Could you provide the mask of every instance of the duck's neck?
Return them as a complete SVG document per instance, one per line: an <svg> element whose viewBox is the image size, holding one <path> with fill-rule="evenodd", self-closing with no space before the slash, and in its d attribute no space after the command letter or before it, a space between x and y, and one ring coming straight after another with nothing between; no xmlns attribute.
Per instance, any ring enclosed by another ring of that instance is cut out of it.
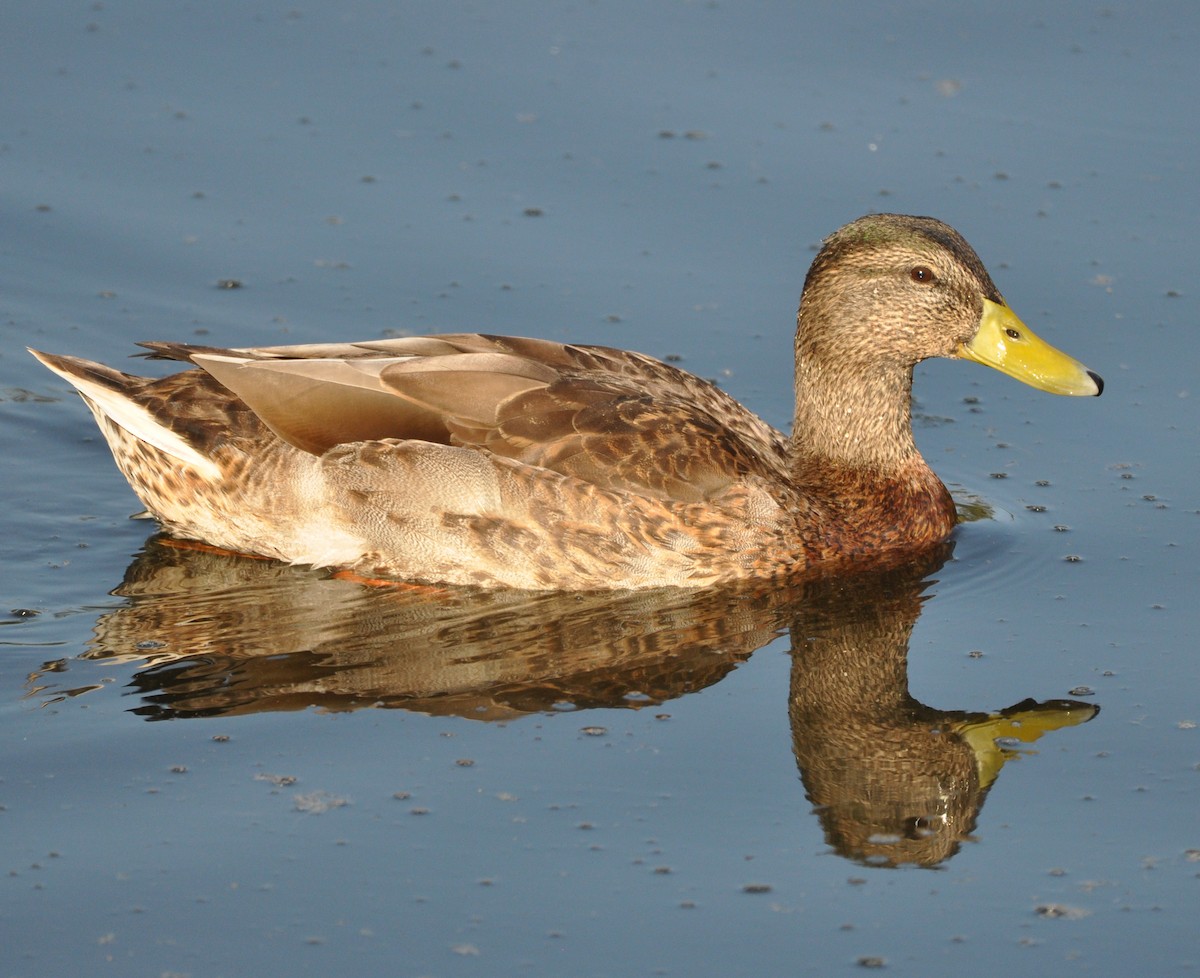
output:
<svg viewBox="0 0 1200 978"><path fill-rule="evenodd" d="M851 555L931 545L944 540L956 522L955 507L949 492L917 451L911 428L911 367L872 366L870 371L847 369L846 361L807 355L802 350L797 362L796 411L792 436L792 472L794 483L823 514L819 533L813 536L805 526L800 529L811 559L824 559L834 554Z"/></svg>
<svg viewBox="0 0 1200 978"><path fill-rule="evenodd" d="M795 386L796 401L791 439L794 462L807 472L834 469L876 474L884 480L911 474L914 466L926 468L914 442L911 423L912 367L896 364L872 364L868 373L844 359L820 355L819 351L805 349L798 340Z"/></svg>

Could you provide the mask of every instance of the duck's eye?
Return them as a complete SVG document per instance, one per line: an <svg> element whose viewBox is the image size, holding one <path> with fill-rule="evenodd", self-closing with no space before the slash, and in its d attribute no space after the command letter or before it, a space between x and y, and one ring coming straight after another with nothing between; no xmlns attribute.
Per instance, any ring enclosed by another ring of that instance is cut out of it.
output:
<svg viewBox="0 0 1200 978"><path fill-rule="evenodd" d="M1005 332L1010 339L1017 340L1021 339L1021 335L1019 331L1013 328L1006 328Z"/></svg>
<svg viewBox="0 0 1200 978"><path fill-rule="evenodd" d="M919 265L912 268L910 272L910 276L914 282L925 284L930 284L936 281L934 273L928 266Z"/></svg>

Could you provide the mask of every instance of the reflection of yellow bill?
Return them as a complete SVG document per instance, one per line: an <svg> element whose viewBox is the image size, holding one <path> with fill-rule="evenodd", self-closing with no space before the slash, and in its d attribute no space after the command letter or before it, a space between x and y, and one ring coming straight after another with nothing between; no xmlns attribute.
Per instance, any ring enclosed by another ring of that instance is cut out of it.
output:
<svg viewBox="0 0 1200 978"><path fill-rule="evenodd" d="M1041 340L1005 305L986 299L978 331L970 341L959 346L959 357L985 364L1041 390L1062 395L1099 395L1103 389L1103 380L1076 360Z"/></svg>
<svg viewBox="0 0 1200 978"><path fill-rule="evenodd" d="M1033 705L1021 710L1022 704L983 719L952 725L952 729L970 744L975 754L982 788L990 785L1005 762L1020 753L1015 743L1033 743L1047 732L1087 722L1097 714L1098 707L1076 701L1063 700Z"/></svg>

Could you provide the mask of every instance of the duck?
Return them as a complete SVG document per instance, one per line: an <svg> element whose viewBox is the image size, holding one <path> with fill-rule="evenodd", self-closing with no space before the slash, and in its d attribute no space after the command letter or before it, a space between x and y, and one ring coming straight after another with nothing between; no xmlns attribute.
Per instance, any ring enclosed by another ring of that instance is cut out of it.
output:
<svg viewBox="0 0 1200 978"><path fill-rule="evenodd" d="M794 339L795 407L790 433L775 429L712 382L640 352L534 338L462 333L269 347L225 348L173 342L144 342L145 356L187 363L191 368L154 380L80 358L29 350L83 396L131 488L169 535L215 548L382 580L469 587L575 591L705 587L733 582L764 582L908 558L946 541L956 527L956 505L913 441L911 410L913 366L931 356L976 361L1049 393L1099 396L1102 377L1036 336L1007 305L975 251L955 229L932 217L875 213L854 220L824 240L804 279Z"/></svg>

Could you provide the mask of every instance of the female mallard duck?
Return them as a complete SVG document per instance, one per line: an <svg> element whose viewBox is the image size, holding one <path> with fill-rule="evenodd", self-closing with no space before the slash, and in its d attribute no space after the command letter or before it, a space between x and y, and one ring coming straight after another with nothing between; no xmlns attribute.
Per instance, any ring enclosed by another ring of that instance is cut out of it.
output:
<svg viewBox="0 0 1200 978"><path fill-rule="evenodd" d="M1006 305L977 255L956 231L933 218L872 214L841 228L825 242L805 278L795 338L795 414L791 437L772 428L711 383L647 356L608 348L474 334L233 350L169 343L144 343L158 357L189 361L200 368L155 381L68 356L33 354L76 387L93 412L123 473L150 512L172 533L234 551L406 580L534 589L697 587L736 579L777 577L832 562L878 558L944 541L956 523L953 500L914 446L909 397L915 363L934 356L976 360L1052 393L1097 396L1102 379L1033 335Z"/></svg>

